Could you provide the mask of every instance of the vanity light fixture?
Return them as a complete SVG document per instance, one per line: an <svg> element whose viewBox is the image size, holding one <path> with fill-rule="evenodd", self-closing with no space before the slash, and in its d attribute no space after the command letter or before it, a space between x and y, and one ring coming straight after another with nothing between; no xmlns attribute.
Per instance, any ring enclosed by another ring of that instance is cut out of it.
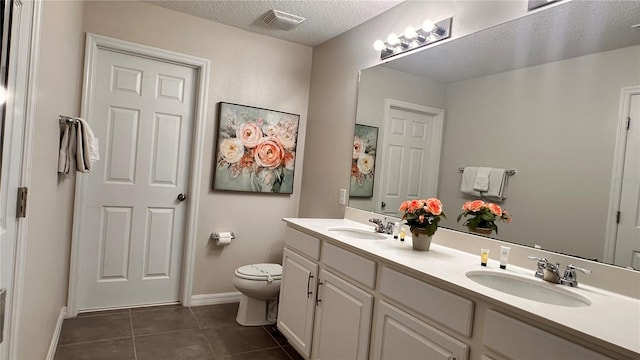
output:
<svg viewBox="0 0 640 360"><path fill-rule="evenodd" d="M385 59L403 52L415 49L451 37L451 31L452 17L435 23L428 19L423 22L421 28L417 30L410 26L405 29L403 35L398 36L394 33L389 34L386 41L376 40L373 45L375 50L381 52L381 60Z"/></svg>

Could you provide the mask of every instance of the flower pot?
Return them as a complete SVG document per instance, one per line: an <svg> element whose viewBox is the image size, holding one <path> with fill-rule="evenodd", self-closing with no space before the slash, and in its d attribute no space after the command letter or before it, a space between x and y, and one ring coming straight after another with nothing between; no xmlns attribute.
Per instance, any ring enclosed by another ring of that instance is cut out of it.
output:
<svg viewBox="0 0 640 360"><path fill-rule="evenodd" d="M476 228L469 228L469 231L480 234L487 235L491 235L493 230L489 228L482 228L478 227Z"/></svg>
<svg viewBox="0 0 640 360"><path fill-rule="evenodd" d="M415 231L413 232L412 233L412 245L414 250L423 251L429 251L432 239L432 236L427 235L425 232Z"/></svg>

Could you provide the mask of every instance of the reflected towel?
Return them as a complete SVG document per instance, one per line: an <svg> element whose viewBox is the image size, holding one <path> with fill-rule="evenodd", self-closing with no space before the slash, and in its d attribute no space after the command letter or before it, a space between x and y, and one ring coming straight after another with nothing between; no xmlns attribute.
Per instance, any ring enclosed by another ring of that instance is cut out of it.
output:
<svg viewBox="0 0 640 360"><path fill-rule="evenodd" d="M474 180L473 187L475 191L485 192L489 190L490 180L489 176L492 168L486 167L478 167L477 170L476 176Z"/></svg>
<svg viewBox="0 0 640 360"><path fill-rule="evenodd" d="M484 195L488 198L495 201L503 201L507 196L507 191L508 177L506 169L492 168L489 177L489 189Z"/></svg>
<svg viewBox="0 0 640 360"><path fill-rule="evenodd" d="M474 196L479 196L482 194L478 191L474 190L474 183L477 173L478 167L465 167L463 171L460 190L462 193Z"/></svg>

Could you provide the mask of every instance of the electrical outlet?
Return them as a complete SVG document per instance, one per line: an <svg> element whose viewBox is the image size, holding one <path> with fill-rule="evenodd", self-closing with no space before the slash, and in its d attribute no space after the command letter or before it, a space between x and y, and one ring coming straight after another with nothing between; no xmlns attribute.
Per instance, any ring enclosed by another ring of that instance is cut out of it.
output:
<svg viewBox="0 0 640 360"><path fill-rule="evenodd" d="M339 194L339 204L342 205L346 205L346 189L340 189Z"/></svg>

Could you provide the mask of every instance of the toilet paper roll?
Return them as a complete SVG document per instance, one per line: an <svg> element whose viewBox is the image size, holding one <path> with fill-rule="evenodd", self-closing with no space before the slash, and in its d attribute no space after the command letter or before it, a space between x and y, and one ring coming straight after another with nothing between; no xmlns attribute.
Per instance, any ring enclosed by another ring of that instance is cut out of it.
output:
<svg viewBox="0 0 640 360"><path fill-rule="evenodd" d="M218 236L216 239L216 245L219 246L225 246L230 244L233 238L233 236L231 232L220 232L219 234L218 232Z"/></svg>

